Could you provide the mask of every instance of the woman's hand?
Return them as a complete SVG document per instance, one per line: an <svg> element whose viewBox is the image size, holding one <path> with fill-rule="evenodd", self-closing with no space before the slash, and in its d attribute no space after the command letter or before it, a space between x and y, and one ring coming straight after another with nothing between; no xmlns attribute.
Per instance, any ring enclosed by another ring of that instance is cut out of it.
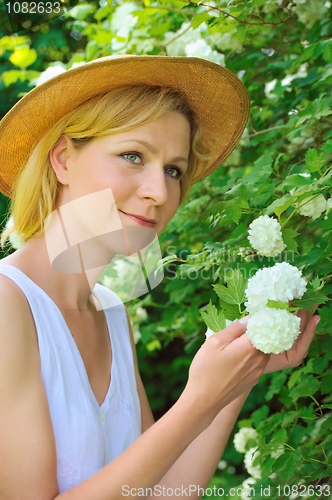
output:
<svg viewBox="0 0 332 500"><path fill-rule="evenodd" d="M313 316L314 310L310 311L297 311L295 314L301 318L300 329L300 333L290 350L284 352L279 354L271 354L268 362L264 370L264 374L271 373L286 368L296 367L301 364L302 361L307 354L315 332L319 316Z"/></svg>
<svg viewBox="0 0 332 500"><path fill-rule="evenodd" d="M245 335L246 325L239 321L216 333L207 339L201 347L194 358L190 367L188 383L184 392L191 398L195 398L199 406L206 408L206 413L213 417L223 408L241 394L249 390L257 384L269 360L270 356L254 348L249 338Z"/></svg>

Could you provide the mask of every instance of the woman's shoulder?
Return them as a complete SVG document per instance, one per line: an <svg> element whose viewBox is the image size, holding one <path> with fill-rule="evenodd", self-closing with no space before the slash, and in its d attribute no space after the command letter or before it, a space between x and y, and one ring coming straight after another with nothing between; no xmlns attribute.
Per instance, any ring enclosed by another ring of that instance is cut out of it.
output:
<svg viewBox="0 0 332 500"><path fill-rule="evenodd" d="M2 273L0 269L0 344L9 341L19 341L19 346L24 345L26 349L30 349L38 355L39 351L37 335L34 321L28 301L23 291L14 280ZM35 361L40 362L39 356L35 356ZM0 345L0 349L4 346ZM3 259L0 262L0 267Z"/></svg>

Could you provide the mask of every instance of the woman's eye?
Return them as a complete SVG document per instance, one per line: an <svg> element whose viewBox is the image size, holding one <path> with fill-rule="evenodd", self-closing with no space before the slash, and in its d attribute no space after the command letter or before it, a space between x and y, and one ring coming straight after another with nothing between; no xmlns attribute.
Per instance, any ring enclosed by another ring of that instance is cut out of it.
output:
<svg viewBox="0 0 332 500"><path fill-rule="evenodd" d="M168 167L164 170L167 172L172 172L169 175L174 178L176 179L180 179L181 178L183 173L182 172L179 168L175 167Z"/></svg>
<svg viewBox="0 0 332 500"><path fill-rule="evenodd" d="M132 163L136 163L135 158L137 158L142 159L140 155L136 153L126 153L119 155L125 158L126 156L130 162L131 161Z"/></svg>

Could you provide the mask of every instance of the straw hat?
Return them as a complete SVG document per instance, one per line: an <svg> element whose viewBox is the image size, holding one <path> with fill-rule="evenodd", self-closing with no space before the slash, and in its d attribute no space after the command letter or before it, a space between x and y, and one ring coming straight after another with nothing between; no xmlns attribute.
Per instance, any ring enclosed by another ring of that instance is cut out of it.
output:
<svg viewBox="0 0 332 500"><path fill-rule="evenodd" d="M133 84L165 86L178 89L184 93L190 106L198 117L203 127L203 143L210 151L216 151L215 157L206 165L201 165L192 183L198 182L216 170L232 152L240 139L248 120L250 100L246 89L240 80L230 71L216 64L200 58L141 55L130 55L126 54L100 58L56 76L30 91L16 103L0 122L0 191L11 198L13 186L33 149L46 132L69 112L82 103L99 94L108 92L114 88Z"/></svg>

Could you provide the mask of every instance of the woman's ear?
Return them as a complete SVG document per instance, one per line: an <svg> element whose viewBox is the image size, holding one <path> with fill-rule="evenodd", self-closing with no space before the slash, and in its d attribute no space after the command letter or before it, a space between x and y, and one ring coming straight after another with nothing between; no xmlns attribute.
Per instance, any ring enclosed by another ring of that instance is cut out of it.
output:
<svg viewBox="0 0 332 500"><path fill-rule="evenodd" d="M60 183L64 185L68 185L69 181L68 174L68 160L73 156L75 151L71 139L66 135L62 135L57 142L51 149L49 154L50 162L52 166L57 178Z"/></svg>

